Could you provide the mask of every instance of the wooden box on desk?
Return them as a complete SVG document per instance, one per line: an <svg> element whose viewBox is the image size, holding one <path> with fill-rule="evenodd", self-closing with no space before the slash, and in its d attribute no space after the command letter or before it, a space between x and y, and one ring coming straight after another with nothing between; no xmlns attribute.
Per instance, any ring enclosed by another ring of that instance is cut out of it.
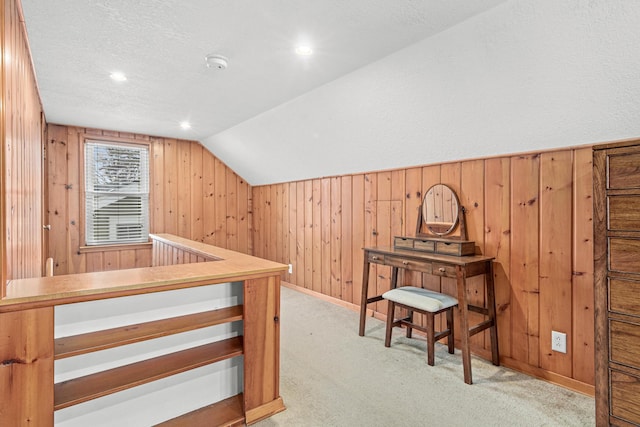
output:
<svg viewBox="0 0 640 427"><path fill-rule="evenodd" d="M394 239L394 249L405 249L445 255L462 256L475 255L475 242L466 240L456 240L440 238L422 237L412 237L396 236Z"/></svg>

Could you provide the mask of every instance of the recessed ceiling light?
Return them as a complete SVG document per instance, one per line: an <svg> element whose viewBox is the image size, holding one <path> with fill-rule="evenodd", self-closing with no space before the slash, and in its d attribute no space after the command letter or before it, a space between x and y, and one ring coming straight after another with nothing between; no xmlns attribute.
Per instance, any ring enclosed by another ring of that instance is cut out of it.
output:
<svg viewBox="0 0 640 427"><path fill-rule="evenodd" d="M297 54L301 56L308 56L312 54L313 52L312 48L310 46L306 45L300 45L296 47L295 52Z"/></svg>
<svg viewBox="0 0 640 427"><path fill-rule="evenodd" d="M120 82L126 81L127 79L126 75L124 73L120 72L114 72L110 74L110 78L115 81Z"/></svg>
<svg viewBox="0 0 640 427"><path fill-rule="evenodd" d="M191 124L187 121L183 121L180 123L180 127L185 130L186 130L191 128Z"/></svg>

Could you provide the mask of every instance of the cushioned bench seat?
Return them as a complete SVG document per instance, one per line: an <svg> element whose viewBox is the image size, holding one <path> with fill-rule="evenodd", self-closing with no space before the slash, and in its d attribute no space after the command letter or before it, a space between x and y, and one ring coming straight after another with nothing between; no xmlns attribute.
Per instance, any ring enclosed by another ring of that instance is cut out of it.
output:
<svg viewBox="0 0 640 427"><path fill-rule="evenodd" d="M407 329L406 336L411 339L412 329L417 329L427 334L427 360L429 365L434 366L434 353L435 341L448 337L448 352L454 354L454 341L453 308L458 305L458 300L451 296L421 288L410 286L406 286L389 290L381 296L389 302L386 327L385 346L390 347L392 331L393 327L405 325ZM434 326L434 320L435 314L446 313L447 329L436 333ZM426 315L427 321L427 326L423 327L413 321L414 311ZM396 306L406 309L408 313L407 318L395 319L395 310Z"/></svg>

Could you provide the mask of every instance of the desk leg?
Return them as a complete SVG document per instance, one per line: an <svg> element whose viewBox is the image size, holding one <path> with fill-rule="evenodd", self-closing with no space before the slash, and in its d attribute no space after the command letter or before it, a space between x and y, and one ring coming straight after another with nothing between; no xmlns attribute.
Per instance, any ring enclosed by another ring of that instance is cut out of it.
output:
<svg viewBox="0 0 640 427"><path fill-rule="evenodd" d="M391 289L395 289L397 286L398 273L399 269L398 267L392 267L391 282Z"/></svg>
<svg viewBox="0 0 640 427"><path fill-rule="evenodd" d="M487 261L486 274L485 273L487 289L487 299L489 320L493 323L490 329L491 349L492 355L492 363L497 366L500 366L499 355L497 324L494 283L493 262L491 261Z"/></svg>
<svg viewBox="0 0 640 427"><path fill-rule="evenodd" d="M368 255L365 250L364 259L363 278L362 283L361 304L360 313L359 336L364 336L365 330L366 315L368 295L369 273L370 268L370 264L368 260Z"/></svg>
<svg viewBox="0 0 640 427"><path fill-rule="evenodd" d="M472 384L471 360L470 347L469 325L468 314L468 305L466 289L466 276L461 266L456 266L456 274L460 319L460 329L462 333L461 340L461 347L464 376L464 382L467 384Z"/></svg>

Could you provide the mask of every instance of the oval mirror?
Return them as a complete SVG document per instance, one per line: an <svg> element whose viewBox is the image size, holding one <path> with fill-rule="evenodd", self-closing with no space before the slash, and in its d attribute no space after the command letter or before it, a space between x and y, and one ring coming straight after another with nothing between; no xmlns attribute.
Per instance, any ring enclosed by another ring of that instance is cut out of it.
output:
<svg viewBox="0 0 640 427"><path fill-rule="evenodd" d="M424 223L429 232L439 236L444 236L453 232L459 220L459 202L456 193L449 187L443 184L436 184L429 189L424 197L422 205L422 215Z"/></svg>

